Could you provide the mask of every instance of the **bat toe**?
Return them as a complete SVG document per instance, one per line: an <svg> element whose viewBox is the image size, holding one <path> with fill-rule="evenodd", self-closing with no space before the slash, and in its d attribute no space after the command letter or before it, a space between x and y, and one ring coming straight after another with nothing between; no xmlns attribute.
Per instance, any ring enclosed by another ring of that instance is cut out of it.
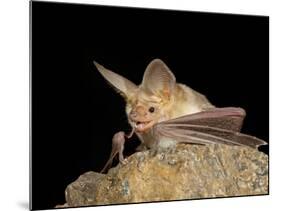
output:
<svg viewBox="0 0 281 211"><path fill-rule="evenodd" d="M126 158L121 161L119 162L123 165L127 165L128 163L128 159Z"/></svg>

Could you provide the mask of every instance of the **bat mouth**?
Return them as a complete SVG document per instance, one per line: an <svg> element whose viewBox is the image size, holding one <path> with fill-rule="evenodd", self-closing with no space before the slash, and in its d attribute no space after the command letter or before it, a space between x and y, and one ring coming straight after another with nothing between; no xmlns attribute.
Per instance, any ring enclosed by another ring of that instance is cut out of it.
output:
<svg viewBox="0 0 281 211"><path fill-rule="evenodd" d="M144 132L149 129L154 125L154 121L152 120L150 121L134 121L133 124L134 129L135 127L136 132Z"/></svg>

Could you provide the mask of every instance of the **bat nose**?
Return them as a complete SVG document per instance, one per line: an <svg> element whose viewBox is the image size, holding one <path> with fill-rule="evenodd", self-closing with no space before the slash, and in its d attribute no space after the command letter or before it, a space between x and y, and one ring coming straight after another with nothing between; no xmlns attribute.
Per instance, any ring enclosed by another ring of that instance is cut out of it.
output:
<svg viewBox="0 0 281 211"><path fill-rule="evenodd" d="M130 116L133 118L139 118L147 116L147 112L145 108L143 106L139 106L137 107L131 111Z"/></svg>
<svg viewBox="0 0 281 211"><path fill-rule="evenodd" d="M136 113L141 116L146 116L147 114L147 109L144 109L146 108L142 106L138 106L137 108L136 106Z"/></svg>

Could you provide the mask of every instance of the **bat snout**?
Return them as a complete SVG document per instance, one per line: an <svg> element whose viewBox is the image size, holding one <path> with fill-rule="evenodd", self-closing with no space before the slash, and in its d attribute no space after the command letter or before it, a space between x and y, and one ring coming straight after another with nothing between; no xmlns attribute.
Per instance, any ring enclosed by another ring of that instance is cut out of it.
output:
<svg viewBox="0 0 281 211"><path fill-rule="evenodd" d="M151 128L154 124L154 123L153 119L149 118L146 118L137 114L133 114L135 113L131 114L130 113L129 118L130 122L133 128L135 128L136 132L143 132Z"/></svg>
<svg viewBox="0 0 281 211"><path fill-rule="evenodd" d="M133 119L135 120L133 121L147 121L149 114L148 116L148 112L146 108L142 106L138 106L130 112L129 116Z"/></svg>
<svg viewBox="0 0 281 211"><path fill-rule="evenodd" d="M135 110L136 113L140 116L147 116L148 114L148 113L147 109L143 106L137 106Z"/></svg>
<svg viewBox="0 0 281 211"><path fill-rule="evenodd" d="M131 114L130 113L129 118L132 122L139 123L149 122L153 120L153 119L150 118L146 116L142 116L137 114Z"/></svg>
<svg viewBox="0 0 281 211"><path fill-rule="evenodd" d="M144 121L146 122L142 121L144 122L140 121L137 121L132 123L134 128L136 131L137 132L141 133L146 131L150 129L154 125L154 121L152 120L150 121Z"/></svg>
<svg viewBox="0 0 281 211"><path fill-rule="evenodd" d="M155 117L149 112L149 108L146 108L148 107L141 105L139 105L134 108L133 108L129 114L129 118L132 125L135 128L136 132L144 132L151 128L154 124L155 120Z"/></svg>

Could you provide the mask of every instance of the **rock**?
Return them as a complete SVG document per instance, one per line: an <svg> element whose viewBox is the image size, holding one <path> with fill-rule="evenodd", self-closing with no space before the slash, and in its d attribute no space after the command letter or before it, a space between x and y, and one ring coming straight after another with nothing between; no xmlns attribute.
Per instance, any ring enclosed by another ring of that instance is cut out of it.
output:
<svg viewBox="0 0 281 211"><path fill-rule="evenodd" d="M80 176L76 181L72 183L66 188L65 195L68 207L69 206L78 206L89 205L93 204L97 201L95 195L96 197L96 192L98 192L98 186L104 179L106 177L105 174L102 174L94 172L87 172Z"/></svg>
<svg viewBox="0 0 281 211"><path fill-rule="evenodd" d="M223 145L210 145L206 146L198 145L179 144L173 152L159 153L154 155L149 151L139 152L134 154L128 158L128 164L124 165L117 165L117 167L110 169L107 174L101 174L94 172L88 172L82 175L74 182L69 185L66 190L66 199L67 205L72 207L79 206L129 203L155 201L160 201L219 197L268 194L268 155L248 147L244 147Z"/></svg>

